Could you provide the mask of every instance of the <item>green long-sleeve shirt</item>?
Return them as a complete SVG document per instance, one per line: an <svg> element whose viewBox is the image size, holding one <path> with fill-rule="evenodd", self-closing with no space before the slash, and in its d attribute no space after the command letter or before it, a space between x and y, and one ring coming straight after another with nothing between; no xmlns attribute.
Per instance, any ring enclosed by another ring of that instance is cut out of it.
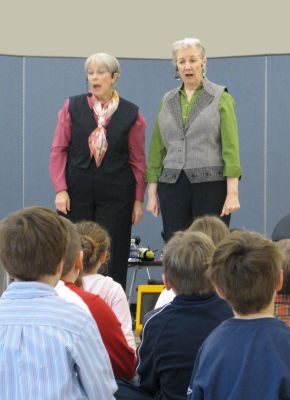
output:
<svg viewBox="0 0 290 400"><path fill-rule="evenodd" d="M228 92L224 91L221 96L219 101L220 121L222 152L222 158L224 162L224 168L223 175L227 177L241 177L241 171L239 153L239 149L238 130L236 117L234 100ZM147 165L147 169L146 178L147 182L157 182L161 174L163 166L163 161L166 155L166 149L162 139L158 123L158 117L156 120L153 130L149 153L149 157ZM180 96L182 116L182 123L184 127L189 114L196 100L202 89L202 84L195 91L189 102L188 100L184 88L180 88ZM158 115L163 105L163 101L161 101L158 113Z"/></svg>

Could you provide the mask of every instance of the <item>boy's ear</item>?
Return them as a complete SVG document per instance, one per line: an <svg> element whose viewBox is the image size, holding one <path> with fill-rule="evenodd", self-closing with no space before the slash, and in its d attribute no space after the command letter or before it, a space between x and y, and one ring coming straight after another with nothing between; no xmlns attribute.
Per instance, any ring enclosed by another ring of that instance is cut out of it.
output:
<svg viewBox="0 0 290 400"><path fill-rule="evenodd" d="M214 286L214 288L217 294L221 299L225 300L225 298L221 291L218 287Z"/></svg>
<svg viewBox="0 0 290 400"><path fill-rule="evenodd" d="M83 271L83 251L79 251L79 253L77 255L75 262L75 268L81 272Z"/></svg>
<svg viewBox="0 0 290 400"><path fill-rule="evenodd" d="M168 290L172 289L172 286L165 273L162 273L162 277L165 288Z"/></svg>
<svg viewBox="0 0 290 400"><path fill-rule="evenodd" d="M281 269L279 274L278 281L276 287L276 292L278 292L282 289L283 283L283 270Z"/></svg>
<svg viewBox="0 0 290 400"><path fill-rule="evenodd" d="M62 274L64 262L64 261L63 259L57 264L56 269L56 274L60 274L61 277Z"/></svg>

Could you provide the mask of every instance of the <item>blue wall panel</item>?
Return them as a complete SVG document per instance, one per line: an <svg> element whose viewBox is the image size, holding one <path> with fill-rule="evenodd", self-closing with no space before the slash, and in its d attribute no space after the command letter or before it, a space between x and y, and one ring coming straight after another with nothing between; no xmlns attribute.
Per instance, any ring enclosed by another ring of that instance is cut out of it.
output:
<svg viewBox="0 0 290 400"><path fill-rule="evenodd" d="M42 204L50 207L54 207L54 194L49 176L49 154L57 119L57 113L65 101L66 97L77 94L85 91L85 75L83 69L83 61L79 59L35 58L27 58L25 64L25 113L26 117L25 122L25 206L36 204Z"/></svg>
<svg viewBox="0 0 290 400"><path fill-rule="evenodd" d="M23 84L23 70L22 66L23 62L22 58L18 57L10 57L0 56L0 147L1 151L0 164L0 218L4 217L9 213L22 207L23 201L23 182L22 178L23 172L23 141L22 137L23 123Z"/></svg>
<svg viewBox="0 0 290 400"><path fill-rule="evenodd" d="M174 80L175 71L173 65L169 60L121 60L121 65L122 73L118 84L118 88L120 95L136 103L139 107L147 122L146 137L146 152L148 158L148 153L152 131L160 101L164 93L179 84ZM141 236L141 245L146 246L150 246L161 251L163 243L160 233L162 229L161 216L157 219L147 212L145 212L145 217L141 224L134 226L132 234Z"/></svg>
<svg viewBox="0 0 290 400"><path fill-rule="evenodd" d="M243 177L240 183L241 210L232 217L232 227L243 227L270 235L275 224L284 215L289 212L290 189L289 182L289 155L290 151L289 134L290 74L290 55L283 56L218 58L210 59L208 63L208 77L215 82L226 85L235 99L240 136L240 146ZM57 119L57 113L68 96L86 92L86 83L83 68L84 59L72 58L12 57L0 56L0 144L1 148L0 169L0 217L23 206L39 204L54 208L54 192L50 182L48 166L50 147ZM153 126L160 100L165 92L180 84L174 80L175 72L170 60L142 60L120 59L122 73L117 85L120 95L138 104L147 121L146 144L147 155ZM162 249L161 228L161 218L156 219L146 212L142 223L133 228L133 234L142 236L142 245ZM141 272L139 282L147 280ZM152 275L160 278L160 269Z"/></svg>
<svg viewBox="0 0 290 400"><path fill-rule="evenodd" d="M241 161L243 172L243 176L239 184L240 196L241 210L233 215L231 225L233 227L244 227L248 229L263 232L264 227L263 223L264 207L264 126L265 70L263 57L238 57L240 58L216 59L209 60L208 67L208 77L215 82L225 85L235 100L239 131Z"/></svg>
<svg viewBox="0 0 290 400"><path fill-rule="evenodd" d="M266 223L268 235L271 234L276 223L286 214L290 212L290 55L270 56L267 63L268 67L267 82L268 89L267 104L267 163L266 167L267 181L267 190L266 194L267 202L267 219Z"/></svg>
<svg viewBox="0 0 290 400"><path fill-rule="evenodd" d="M124 59L120 61L122 73L117 85L120 95L137 104L146 120L147 124L145 143L146 147L146 154L148 158L148 153L152 131L160 101L165 92L180 84L174 80L175 70L172 64L169 60L130 60ZM161 217L157 218L145 211L142 223L134 226L131 234L141 236L141 245L145 247L148 246L156 250L159 255L163 247L163 241L161 237L162 226ZM146 271L142 270L138 272L136 281L137 285L147 281L147 276ZM151 278L161 280L161 275L160 268L155 268L150 271ZM129 270L128 275L128 282L130 282L133 270ZM147 196L145 196L144 206L146 206ZM135 292L132 297L135 302Z"/></svg>

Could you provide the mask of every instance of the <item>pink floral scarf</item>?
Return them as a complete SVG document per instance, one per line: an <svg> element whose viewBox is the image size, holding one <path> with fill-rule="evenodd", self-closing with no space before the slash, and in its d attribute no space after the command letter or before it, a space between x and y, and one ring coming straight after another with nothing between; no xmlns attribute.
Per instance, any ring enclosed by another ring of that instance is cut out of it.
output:
<svg viewBox="0 0 290 400"><path fill-rule="evenodd" d="M106 136L106 127L108 124L111 117L118 107L119 103L119 95L115 89L112 97L107 103L103 104L98 100L96 99L93 109L95 114L97 117L98 125L96 129L91 133L88 140L88 144L90 149L90 156L95 158L96 166L99 167L104 157L108 147Z"/></svg>

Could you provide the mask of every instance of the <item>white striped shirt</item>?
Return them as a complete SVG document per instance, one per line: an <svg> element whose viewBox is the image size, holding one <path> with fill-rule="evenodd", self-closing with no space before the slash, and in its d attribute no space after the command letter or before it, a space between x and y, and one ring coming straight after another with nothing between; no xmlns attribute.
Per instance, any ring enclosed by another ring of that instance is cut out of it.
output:
<svg viewBox="0 0 290 400"><path fill-rule="evenodd" d="M9 285L0 300L0 400L7 400L109 400L114 399L114 393L117 389L108 355L104 346L97 327L91 316L76 306L67 302L59 297L53 287L39 282L15 282Z"/></svg>

